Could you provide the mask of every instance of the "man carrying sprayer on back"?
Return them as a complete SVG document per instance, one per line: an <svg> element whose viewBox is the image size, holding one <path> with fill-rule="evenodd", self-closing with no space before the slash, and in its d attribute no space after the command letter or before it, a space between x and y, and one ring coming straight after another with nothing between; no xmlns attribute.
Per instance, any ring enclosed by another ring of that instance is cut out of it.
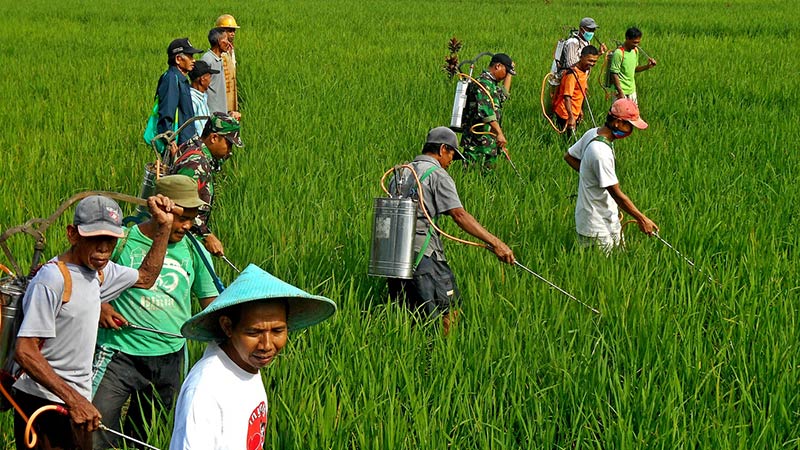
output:
<svg viewBox="0 0 800 450"><path fill-rule="evenodd" d="M617 99L628 98L638 105L638 98L636 90L635 77L636 73L648 70L657 65L656 61L652 58L648 57L647 64L639 66L639 47L642 37L642 33L638 28L632 27L626 30L625 40L622 46L618 48L613 52L609 68L611 82L616 91Z"/></svg>
<svg viewBox="0 0 800 450"><path fill-rule="evenodd" d="M174 39L169 45L167 50L168 58L168 68L159 79L156 91L156 95L158 99L158 112L157 133L161 134L167 131L174 131L187 120L193 117L194 113L189 83L186 76L194 67L194 55L203 52L191 45L188 38ZM195 136L195 128L187 125L175 141L180 145Z"/></svg>
<svg viewBox="0 0 800 450"><path fill-rule="evenodd" d="M207 250L215 256L224 256L224 248L221 242L209 227L210 218L214 200L215 190L215 173L220 170L220 163L231 156L233 146L242 147L243 143L239 135L240 127L239 122L227 114L215 112L211 115L199 139L194 139L179 148L175 160L170 170L171 174L179 174L189 176L196 181L200 198L206 204L200 207L200 212L196 219L192 232L200 236Z"/></svg>
<svg viewBox="0 0 800 450"><path fill-rule="evenodd" d="M573 32L569 39L565 42L563 52L563 57L562 68L568 68L578 63L581 57L581 53L584 48L590 45L596 30L600 26L590 17L585 17L580 22L578 32ZM605 43L600 43L599 50L600 53L605 53L607 50Z"/></svg>
<svg viewBox="0 0 800 450"><path fill-rule="evenodd" d="M624 245L619 214L619 208L631 215L636 221L641 231L649 235L658 231L657 225L640 211L621 189L615 171L614 141L630 136L634 128L645 129L649 126L640 117L637 105L629 99L622 99L614 102L608 115L604 126L588 130L577 143L570 147L564 157L567 164L580 174L575 217L579 243L583 247L597 246L608 255L615 249Z"/></svg>
<svg viewBox="0 0 800 450"><path fill-rule="evenodd" d="M513 61L507 54L497 53L492 58L487 69L483 71L478 78L479 86L474 83L470 83L467 93L467 102L465 107L461 142L467 162L471 164L481 164L483 169L490 170L494 168L500 151L505 149L507 141L501 126L503 111L503 103L508 99L512 78L516 74Z"/></svg>
<svg viewBox="0 0 800 450"><path fill-rule="evenodd" d="M491 246L494 253L501 261L512 264L515 259L512 250L501 240L487 231L462 205L453 180L446 171L452 161L465 158L458 150L458 141L454 132L446 127L436 127L429 132L421 154L410 163L420 179L423 191L424 208L436 223L441 215L449 215L461 229ZM414 242L415 264L413 279L407 280L389 278L388 283L390 295L395 300L402 301L410 310L430 319L442 316L443 332L448 335L455 311L451 319L451 310L459 295L454 276L447 262L439 235L427 220L422 210L418 207ZM401 184L408 192L401 192L404 197L419 198L415 181L410 171L405 171Z"/></svg>
<svg viewBox="0 0 800 450"><path fill-rule="evenodd" d="M15 358L24 373L14 385L13 397L28 417L39 408L46 405L61 405L67 407L68 416L50 412L39 417L33 426L38 435L38 444L35 448L46 449L55 448L88 450L92 448L92 434L100 425L101 415L91 403L92 356L97 334L101 303L110 301L132 286L148 290L155 282L162 267L172 224L174 205L170 199L159 195L148 199L149 210L154 222L153 245L146 253L138 270L109 261L118 239L123 236L121 208L113 200L100 196L90 196L80 201L75 210L73 224L67 226L66 234L71 246L68 250L45 264L31 281L23 299L23 318L17 337ZM14 430L17 449L27 449L24 438L25 420L15 411Z"/></svg>
<svg viewBox="0 0 800 450"><path fill-rule="evenodd" d="M101 414L106 425L145 442L149 441L148 432L151 422L166 421L180 386L184 365L185 340L179 336L181 325L192 316L192 296L197 297L200 308L205 308L219 294L203 259L210 264L210 256L202 247L196 248L185 235L192 226L201 206L206 205L198 196L197 182L185 175L168 175L156 180L156 193L167 196L183 209L183 213L174 217L163 266L155 285L149 289L128 288L116 299L102 305L99 330L93 370L93 403ZM152 219L126 230L124 238L119 241L111 259L124 266L137 268L152 243L158 226ZM95 438L95 449L117 448L119 439L116 435L102 431ZM125 327L129 322L136 325L179 335L174 336ZM126 419L121 421L123 408L130 398Z"/></svg>

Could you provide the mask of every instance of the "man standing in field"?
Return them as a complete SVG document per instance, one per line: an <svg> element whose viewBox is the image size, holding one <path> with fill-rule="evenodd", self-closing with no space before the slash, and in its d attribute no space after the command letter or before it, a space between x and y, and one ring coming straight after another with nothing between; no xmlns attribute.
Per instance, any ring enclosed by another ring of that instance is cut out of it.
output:
<svg viewBox="0 0 800 450"><path fill-rule="evenodd" d="M277 278L251 264L210 306L187 321L182 328L183 335L190 339L209 342L203 356L194 366L182 385L176 408L173 432L170 445L170 450L201 449L215 450L232 449L263 450L268 414L268 400L259 371L275 359L287 342L289 333L319 323L335 313L337 305L329 299L309 294Z"/></svg>
<svg viewBox="0 0 800 450"><path fill-rule="evenodd" d="M467 162L471 164L480 164L484 169L491 170L496 163L499 151L504 151L507 141L501 127L503 111L503 104L509 96L512 76L516 74L513 61L507 54L498 53L493 56L487 69L482 72L478 79L478 83L471 82L468 89L461 142Z"/></svg>
<svg viewBox="0 0 800 450"><path fill-rule="evenodd" d="M224 247L218 238L214 235L209 226L211 212L215 195L214 184L215 172L219 171L221 162L228 158L232 153L232 146L242 147L243 143L239 136L240 126L238 121L227 114L218 112L212 114L206 125L200 138L191 141L178 150L175 161L170 170L171 174L179 174L189 176L197 182L200 199L204 202L196 219L192 232L197 235L202 236L204 245L209 252L216 256L224 256Z"/></svg>
<svg viewBox="0 0 800 450"><path fill-rule="evenodd" d="M206 116L210 115L208 103L208 90L212 80L213 75L220 74L219 70L212 69L204 60L196 61L194 68L189 73L189 78L191 82L191 94L194 113L197 116ZM197 137L201 136L207 120L198 120L194 121Z"/></svg>
<svg viewBox="0 0 800 450"><path fill-rule="evenodd" d="M634 218L642 232L650 235L659 230L657 225L640 211L621 189L615 170L614 142L630 135L634 128L646 129L648 125L640 117L637 105L631 99L620 99L613 103L604 126L587 131L577 143L570 147L564 157L567 164L580 174L575 217L578 240L582 247L598 246L608 255L616 248L624 245L619 214L619 207Z"/></svg>
<svg viewBox="0 0 800 450"><path fill-rule="evenodd" d="M585 17L580 22L578 31L571 36L565 43L562 55L563 57L563 62L561 67L568 68L577 64L582 55L582 51L585 47L589 46L599 25L595 22L593 18ZM605 53L607 49L604 43L600 43L600 52Z"/></svg>
<svg viewBox="0 0 800 450"><path fill-rule="evenodd" d="M500 260L510 264L514 262L513 252L504 242L490 233L469 213L463 208L453 180L446 171L452 161L465 158L458 150L458 141L454 132L446 127L436 127L429 132L421 154L410 163L420 180L423 192L422 198L425 209L433 221L437 223L440 216L449 215L461 229L491 246L491 249ZM389 293L393 299L401 301L411 310L427 318L442 316L444 334L448 334L451 323L451 311L459 295L454 276L447 262L439 235L433 228L420 207L417 214L416 233L414 241L415 267L412 280L388 279ZM402 192L402 196L419 199L416 183L410 171L405 171L401 181L407 192Z"/></svg>
<svg viewBox="0 0 800 450"><path fill-rule="evenodd" d="M222 55L225 79L227 106L227 112L239 114L237 76L237 64L234 45L236 32L240 28L232 15L228 14L223 14L216 19L215 26L224 30L226 34L229 46Z"/></svg>
<svg viewBox="0 0 800 450"><path fill-rule="evenodd" d="M180 327L192 314L192 295L197 298L201 308L205 308L218 294L213 279L203 260L210 261L210 255L201 248L197 248L185 237L204 203L198 196L197 182L185 175L168 175L156 180L156 192L168 197L184 210L173 219L164 263L154 286L149 289L129 288L116 299L101 306L100 324L93 368L93 403L102 416L105 424L145 442L149 440L147 433L153 422L166 421L180 386L184 365L185 339L126 327L128 323L176 334L180 334ZM152 219L127 229L112 255L111 260L126 267L138 267L153 242L158 226ZM117 448L119 439L116 435L101 431L95 442L95 449ZM122 420L123 405L130 399L126 420Z"/></svg>
<svg viewBox="0 0 800 450"><path fill-rule="evenodd" d="M635 73L648 70L656 66L656 61L652 58L648 57L648 62L644 65L639 65L639 47L643 33L637 27L631 27L626 31L624 44L613 52L609 68L611 82L616 90L616 95L617 99L627 98L638 104L635 80Z"/></svg>
<svg viewBox="0 0 800 450"><path fill-rule="evenodd" d="M172 224L174 204L167 197L157 196L148 198L148 206L153 219L153 244L144 255L138 270L118 265L109 260L118 238L123 236L121 208L113 200L100 196L90 196L80 201L75 210L73 224L67 226L66 233L71 246L68 250L45 264L31 281L23 299L23 319L17 336L15 358L24 373L14 385L14 399L28 417L41 407L47 405L58 405L66 408L68 416L55 413L44 414L35 422L34 429L38 435L37 449L75 449L88 450L92 448L92 434L100 425L101 415L91 403L92 354L97 334L101 303L110 301L131 286L147 289L155 283L163 261ZM24 436L26 421L15 411L14 430L17 450L26 449Z"/></svg>
<svg viewBox="0 0 800 450"><path fill-rule="evenodd" d="M211 82L207 92L209 101L208 100L209 112L219 112L224 113L228 112L226 88L226 81L224 71L223 55L227 50L231 48L225 31L221 28L215 28L209 31L208 40L211 47L202 57L201 60L207 63L211 69L217 71L211 78Z"/></svg>
<svg viewBox="0 0 800 450"><path fill-rule="evenodd" d="M162 74L159 80L156 93L158 100L158 112L157 133L163 133L167 131L175 131L187 120L194 116L189 82L186 77L195 65L194 55L203 52L190 44L188 37L172 40L167 50L168 58L168 70ZM186 126L177 138L178 146L195 136L195 127Z"/></svg>
<svg viewBox="0 0 800 450"><path fill-rule="evenodd" d="M588 94L588 78L590 69L595 65L598 59L598 51L594 46L588 45L581 52L581 57L578 63L568 69L563 76L557 93L553 100L553 109L557 116L557 124L560 129L566 128L570 135L574 134L577 124L582 118L582 105Z"/></svg>

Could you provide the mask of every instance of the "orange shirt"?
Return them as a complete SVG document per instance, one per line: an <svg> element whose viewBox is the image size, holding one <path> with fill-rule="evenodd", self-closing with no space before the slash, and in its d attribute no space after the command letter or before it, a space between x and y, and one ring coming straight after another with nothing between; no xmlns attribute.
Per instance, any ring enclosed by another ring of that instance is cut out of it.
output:
<svg viewBox="0 0 800 450"><path fill-rule="evenodd" d="M563 119L569 118L564 99L564 95L568 95L573 99L570 106L574 116L577 118L581 113L584 99L584 92L588 93L588 73L580 70L576 65L563 74L559 88L553 100L553 109L556 114Z"/></svg>

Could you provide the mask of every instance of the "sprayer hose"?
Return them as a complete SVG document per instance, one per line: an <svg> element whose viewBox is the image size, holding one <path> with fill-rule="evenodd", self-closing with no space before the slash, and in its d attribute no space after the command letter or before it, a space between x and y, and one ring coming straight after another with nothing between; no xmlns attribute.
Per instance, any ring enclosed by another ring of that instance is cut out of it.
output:
<svg viewBox="0 0 800 450"><path fill-rule="evenodd" d="M543 115L547 120L551 126L557 133L562 134L567 130L567 124L565 124L564 128L560 130L557 125L553 122L551 118L547 113L545 105L545 95L546 85L548 84L548 80L554 77L552 73L548 72L545 76L542 82L540 97L540 102Z"/></svg>
<svg viewBox="0 0 800 450"><path fill-rule="evenodd" d="M439 228L430 216L424 204L424 196L422 187L418 175L412 166L408 164L402 164L394 167L386 171L383 175L380 182L382 190L389 196L391 197L391 195L385 186L385 180L388 175L400 168L406 168L410 170L415 179L419 194L419 204L428 222L439 234L452 240L467 245L485 248L489 248L486 244L473 242L461 239L448 234Z"/></svg>
<svg viewBox="0 0 800 450"><path fill-rule="evenodd" d="M32 448L36 445L38 438L37 434L33 429L33 425L37 417L41 414L47 411L55 411L64 415L68 414L67 410L63 406L57 405L45 405L34 412L27 421L24 436L25 443L28 448Z"/></svg>

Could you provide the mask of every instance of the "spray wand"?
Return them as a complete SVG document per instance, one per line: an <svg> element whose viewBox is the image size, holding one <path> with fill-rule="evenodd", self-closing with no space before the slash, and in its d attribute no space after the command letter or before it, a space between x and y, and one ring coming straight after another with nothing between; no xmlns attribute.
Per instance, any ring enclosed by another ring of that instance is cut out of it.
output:
<svg viewBox="0 0 800 450"><path fill-rule="evenodd" d="M384 182L389 173L394 172L401 168L408 168L416 180L417 187L419 194L419 206L431 226L441 235L449 239L466 245L484 248L491 251L495 251L491 245L464 240L448 234L439 228L430 216L424 204L424 197L421 183L419 179L418 175L412 166L408 164L404 164L392 168L385 172L381 179L381 188L387 195L391 197L391 195L385 186ZM527 271L576 302L589 309L596 314L600 314L600 311L579 300L574 296L543 277L515 260L513 264Z"/></svg>

